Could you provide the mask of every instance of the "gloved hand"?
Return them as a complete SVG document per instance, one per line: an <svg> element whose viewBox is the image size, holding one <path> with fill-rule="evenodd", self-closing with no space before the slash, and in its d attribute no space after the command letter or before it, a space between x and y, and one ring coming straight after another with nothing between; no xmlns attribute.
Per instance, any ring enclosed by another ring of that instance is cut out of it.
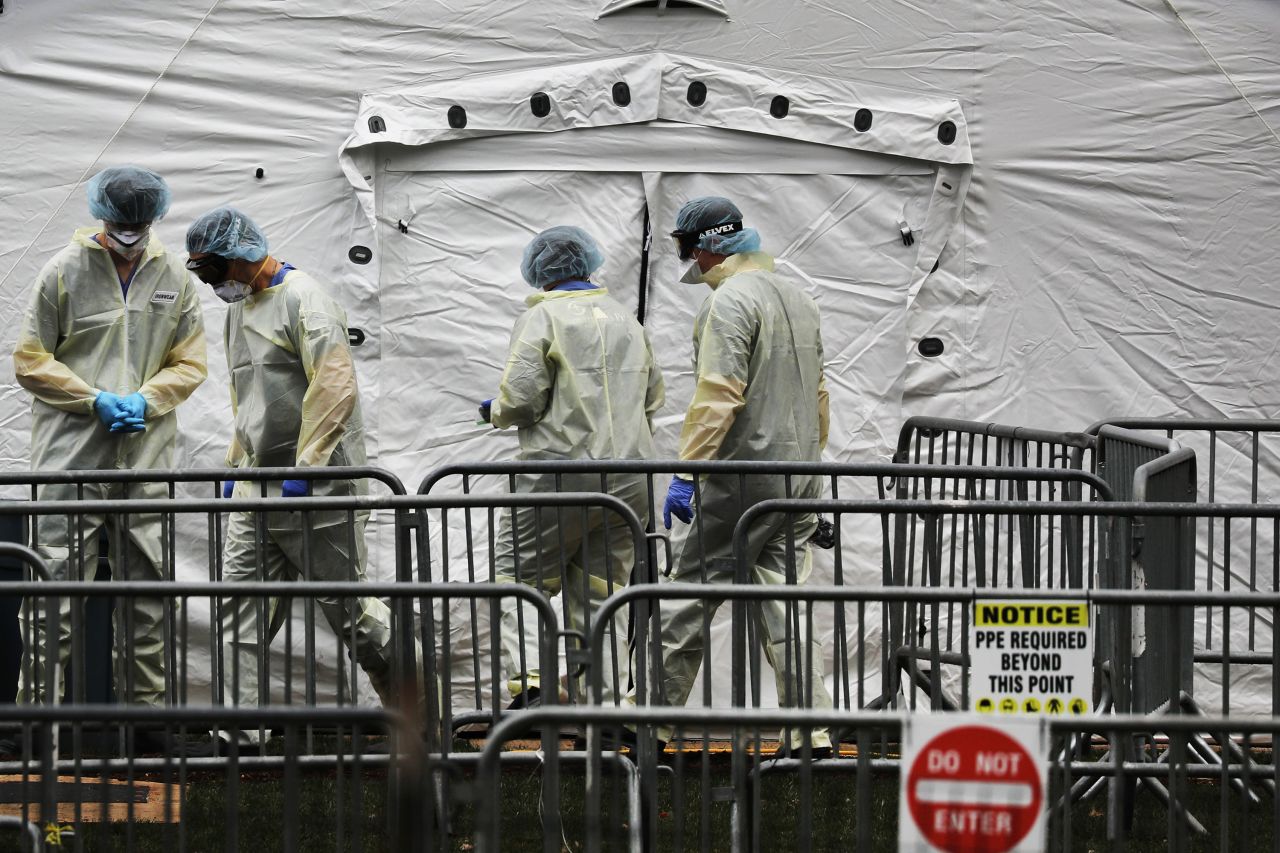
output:
<svg viewBox="0 0 1280 853"><path fill-rule="evenodd" d="M93 407L95 412L105 427L109 428L122 417L119 409L122 398L118 395L103 391L98 394L94 401Z"/></svg>
<svg viewBox="0 0 1280 853"><path fill-rule="evenodd" d="M493 398L484 400L480 403L478 408L480 418L483 423L491 423L491 406Z"/></svg>
<svg viewBox="0 0 1280 853"><path fill-rule="evenodd" d="M236 481L232 480L223 481L222 488L222 498L231 498L233 493Z"/></svg>
<svg viewBox="0 0 1280 853"><path fill-rule="evenodd" d="M310 481L304 480L295 480L292 479L283 481L282 488L282 497L305 497L310 495L311 486Z"/></svg>
<svg viewBox="0 0 1280 853"><path fill-rule="evenodd" d="M687 524L692 522L694 511L692 505L692 501L694 494L694 482L678 477L673 477L666 496L663 512L664 525L666 529L671 529L672 525L671 519L672 515Z"/></svg>
<svg viewBox="0 0 1280 853"><path fill-rule="evenodd" d="M147 406L147 402L144 396L137 392L135 392L122 398L118 405L125 418L145 420Z"/></svg>

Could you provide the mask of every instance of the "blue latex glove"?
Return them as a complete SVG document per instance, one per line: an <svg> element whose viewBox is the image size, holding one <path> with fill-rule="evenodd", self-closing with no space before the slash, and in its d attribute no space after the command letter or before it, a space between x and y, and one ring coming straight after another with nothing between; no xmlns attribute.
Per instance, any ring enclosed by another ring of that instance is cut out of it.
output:
<svg viewBox="0 0 1280 853"><path fill-rule="evenodd" d="M694 482L677 477L673 477L666 496L663 512L664 525L666 529L671 529L672 525L671 519L672 515L687 524L692 521L694 512L692 505L692 501L694 494Z"/></svg>
<svg viewBox="0 0 1280 853"><path fill-rule="evenodd" d="M292 479L283 481L282 488L282 497L305 497L310 495L310 481L304 480L295 480Z"/></svg>
<svg viewBox="0 0 1280 853"><path fill-rule="evenodd" d="M479 412L480 418L483 423L491 423L491 405L493 401L493 397L482 401L479 405Z"/></svg>
<svg viewBox="0 0 1280 853"><path fill-rule="evenodd" d="M222 485L222 494L223 498L231 498L233 493L236 481L232 480L224 481Z"/></svg>
<svg viewBox="0 0 1280 853"><path fill-rule="evenodd" d="M118 395L105 391L99 393L94 401L93 408L103 425L109 428L119 420L122 415L119 411L122 398Z"/></svg>
<svg viewBox="0 0 1280 853"><path fill-rule="evenodd" d="M118 399L116 405L117 418L110 426L110 432L137 432L145 430L145 414L147 406L145 398L139 393L134 393Z"/></svg>

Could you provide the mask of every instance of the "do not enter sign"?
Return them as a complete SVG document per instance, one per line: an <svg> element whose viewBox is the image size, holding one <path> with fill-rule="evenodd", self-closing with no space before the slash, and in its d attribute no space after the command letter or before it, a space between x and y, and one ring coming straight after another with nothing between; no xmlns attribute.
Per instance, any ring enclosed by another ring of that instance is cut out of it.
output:
<svg viewBox="0 0 1280 853"><path fill-rule="evenodd" d="M958 853L1008 853L1012 851L1043 850L1043 816L1047 774L1042 721L1003 719L999 728L990 725L987 718L948 714L913 718L908 724L904 756L900 818L900 850Z"/></svg>

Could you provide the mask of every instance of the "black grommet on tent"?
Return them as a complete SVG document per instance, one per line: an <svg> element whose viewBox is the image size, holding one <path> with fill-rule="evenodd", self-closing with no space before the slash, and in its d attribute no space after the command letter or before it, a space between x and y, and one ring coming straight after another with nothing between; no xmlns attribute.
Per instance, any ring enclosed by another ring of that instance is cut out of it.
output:
<svg viewBox="0 0 1280 853"><path fill-rule="evenodd" d="M378 133L385 132L386 126L384 119L381 117L376 115L370 117L368 120L368 126L371 133Z"/></svg>
<svg viewBox="0 0 1280 853"><path fill-rule="evenodd" d="M954 123L948 120L941 123L938 130L938 139L944 145L950 145L955 141L956 135L956 127Z"/></svg>
<svg viewBox="0 0 1280 853"><path fill-rule="evenodd" d="M541 118L547 116L551 109L551 101L548 95L543 92L538 92L530 97L530 109L534 116Z"/></svg>
<svg viewBox="0 0 1280 853"><path fill-rule="evenodd" d="M467 124L467 117L466 110L462 107L458 105L454 105L449 108L447 115L448 124L451 128L458 129L465 128Z"/></svg>
<svg viewBox="0 0 1280 853"><path fill-rule="evenodd" d="M350 345L353 347L361 346L366 340L366 333L361 329L354 327L349 327L348 332Z"/></svg>
<svg viewBox="0 0 1280 853"><path fill-rule="evenodd" d="M861 108L856 111L854 122L854 126L857 131L864 132L870 129L873 123L873 114L871 110L865 108Z"/></svg>
<svg viewBox="0 0 1280 853"><path fill-rule="evenodd" d="M612 88L612 98L615 104L619 106L627 106L631 101L631 94L627 82L616 82Z"/></svg>
<svg viewBox="0 0 1280 853"><path fill-rule="evenodd" d="M689 84L687 92L687 100L689 104L695 107L700 107L705 103L707 92L707 88L705 84L700 81L695 81Z"/></svg>
<svg viewBox="0 0 1280 853"><path fill-rule="evenodd" d="M786 117L789 112L789 100L784 96L778 95L773 98L770 105L770 113L774 118L781 119Z"/></svg>
<svg viewBox="0 0 1280 853"><path fill-rule="evenodd" d="M943 353L945 348L942 340L936 337L927 337L920 340L917 347L918 352L923 356L929 358L937 357Z"/></svg>
<svg viewBox="0 0 1280 853"><path fill-rule="evenodd" d="M368 247L361 245L351 246L348 255L350 260L354 263L363 265L369 263L372 258L372 251Z"/></svg>
<svg viewBox="0 0 1280 853"><path fill-rule="evenodd" d="M255 178L260 180L264 178L265 173L263 168L259 167L255 169Z"/></svg>

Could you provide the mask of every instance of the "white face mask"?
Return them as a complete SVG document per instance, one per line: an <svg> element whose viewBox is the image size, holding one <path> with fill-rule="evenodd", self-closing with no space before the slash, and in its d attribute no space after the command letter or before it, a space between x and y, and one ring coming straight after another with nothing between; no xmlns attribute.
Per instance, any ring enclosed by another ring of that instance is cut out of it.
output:
<svg viewBox="0 0 1280 853"><path fill-rule="evenodd" d="M689 266L680 280L681 283L688 284L703 283L703 274L697 262L694 262Z"/></svg>
<svg viewBox="0 0 1280 853"><path fill-rule="evenodd" d="M106 236L109 247L119 255L129 260L135 259L141 255L145 249L149 238L149 228L136 231L114 230L106 230Z"/></svg>
<svg viewBox="0 0 1280 853"><path fill-rule="evenodd" d="M217 296L227 303L235 303L243 300L253 293L252 287L247 283L236 281L225 281L218 284L213 285L212 288Z"/></svg>

